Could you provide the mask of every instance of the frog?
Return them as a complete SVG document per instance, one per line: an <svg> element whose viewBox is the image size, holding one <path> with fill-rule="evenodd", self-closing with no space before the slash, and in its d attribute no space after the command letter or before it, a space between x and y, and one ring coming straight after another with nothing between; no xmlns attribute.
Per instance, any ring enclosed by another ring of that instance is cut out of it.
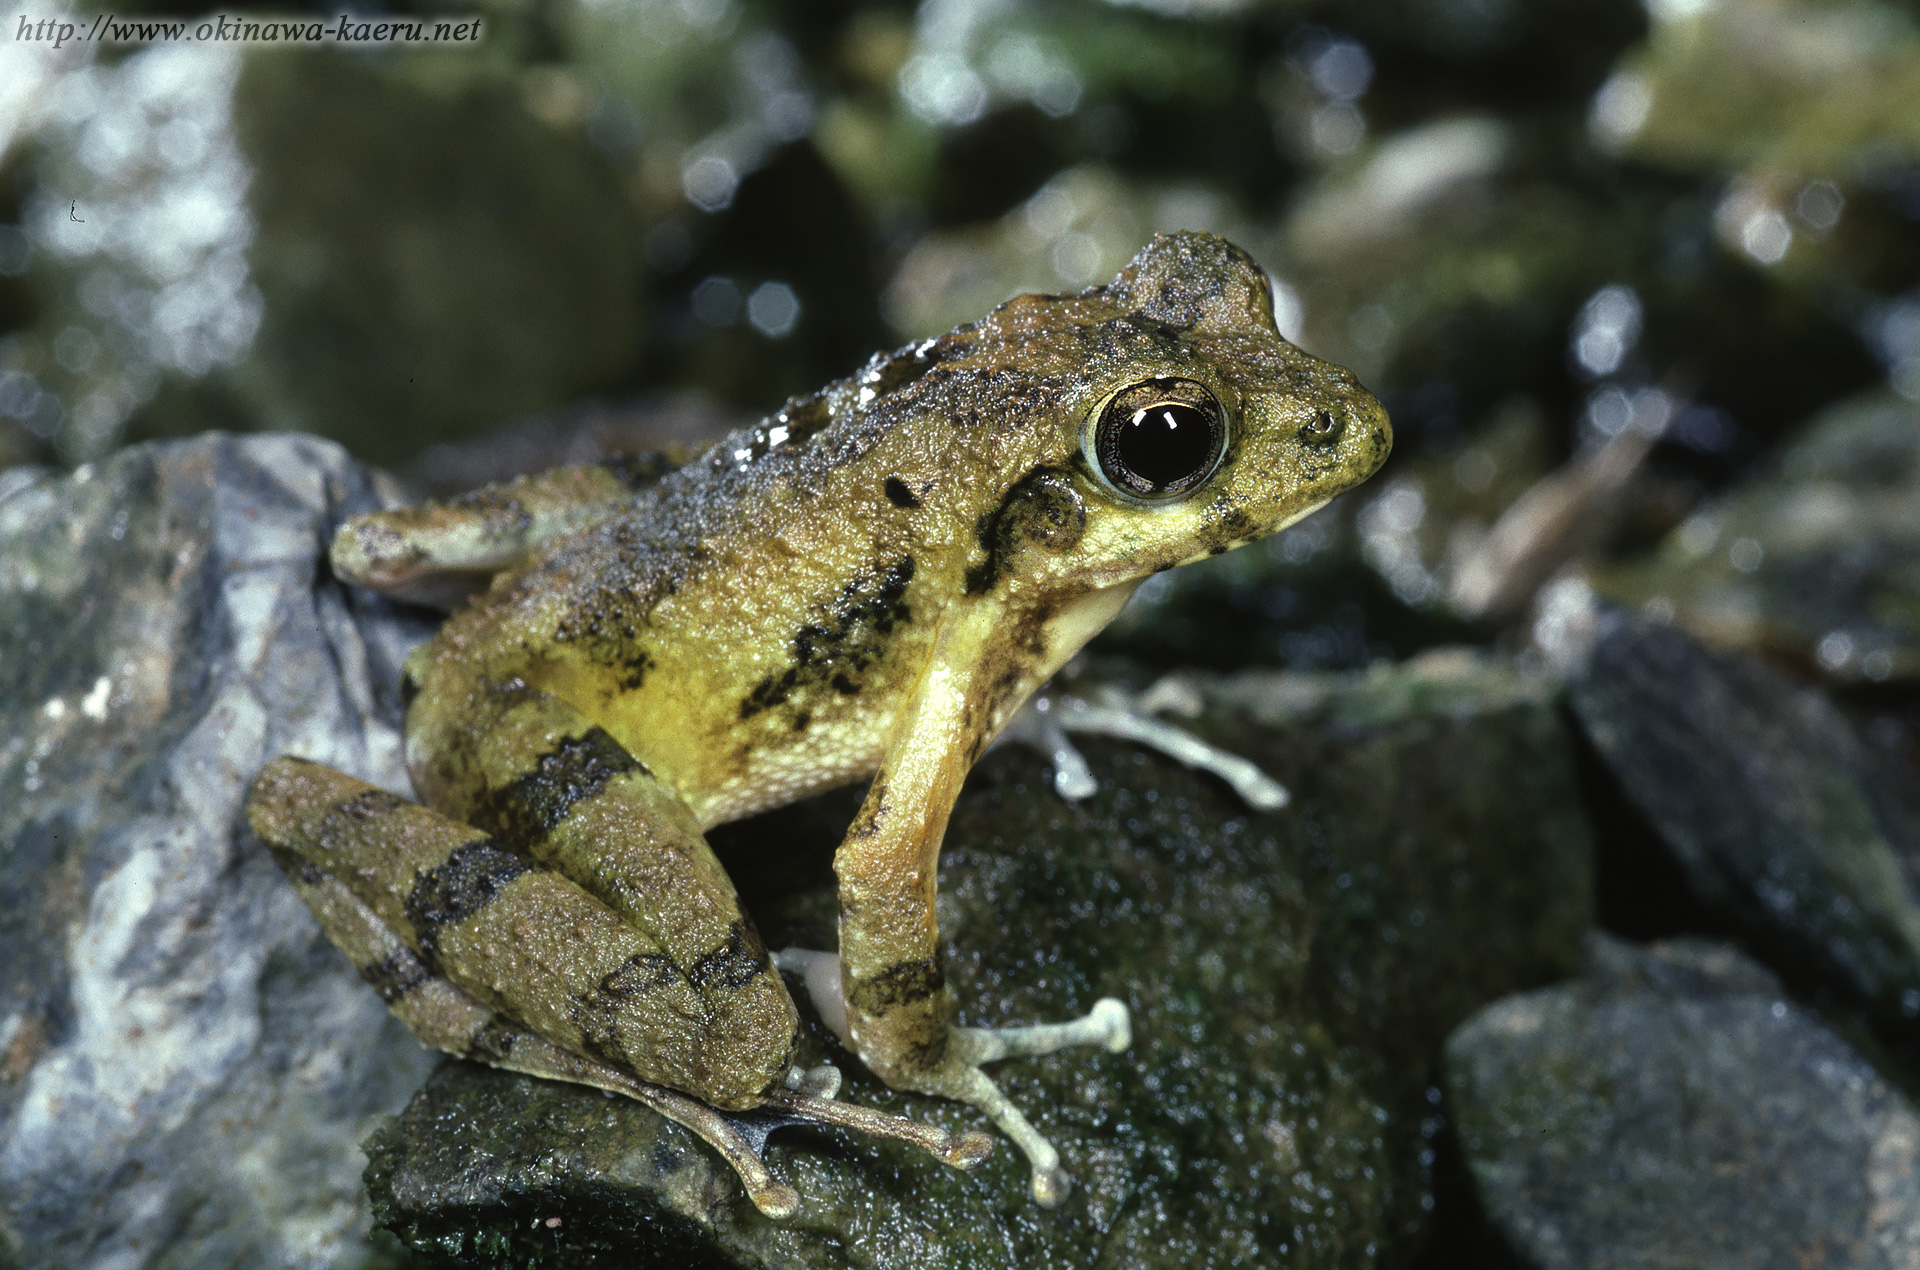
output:
<svg viewBox="0 0 1920 1270"><path fill-rule="evenodd" d="M980 1129L954 1132L839 1100L836 1068L801 1066L793 975L844 1048L889 1087L967 1103L1025 1153L1035 1203L1059 1204L1072 1183L1057 1151L984 1069L1002 1059L1130 1045L1131 1013L1110 996L1073 1021L961 1027L945 977L935 904L940 844L969 767L1151 575L1241 546L1295 523L1374 473L1392 447L1386 410L1349 372L1300 350L1276 329L1270 277L1245 250L1195 230L1155 236L1111 281L1073 294L1020 294L971 324L872 358L857 374L798 398L679 468L629 459L554 470L447 501L363 515L339 528L328 555L336 578L393 596L458 607L404 665L404 752L417 803L295 755L269 761L250 790L246 816L328 934L424 1044L522 1073L594 1086L639 1100L713 1145L763 1214L790 1217L799 1201L760 1156L770 1128L808 1122L899 1140L963 1169L984 1159L996 1140ZM768 951L705 837L712 827L864 779L867 793L835 853L838 949Z"/></svg>

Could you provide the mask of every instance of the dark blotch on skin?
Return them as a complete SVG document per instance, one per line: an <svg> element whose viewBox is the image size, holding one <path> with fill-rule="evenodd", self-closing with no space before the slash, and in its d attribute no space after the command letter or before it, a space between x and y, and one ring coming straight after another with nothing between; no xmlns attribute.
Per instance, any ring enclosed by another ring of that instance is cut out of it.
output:
<svg viewBox="0 0 1920 1270"><path fill-rule="evenodd" d="M738 989L770 970L770 960L764 945L755 931L739 920L730 924L727 942L719 948L696 959L688 969L688 981L697 989L704 989L716 983L730 989Z"/></svg>
<svg viewBox="0 0 1920 1270"><path fill-rule="evenodd" d="M652 486L677 466L665 454L658 452L647 452L638 454L615 456L603 460L598 464L635 492Z"/></svg>
<svg viewBox="0 0 1920 1270"><path fill-rule="evenodd" d="M581 736L565 738L550 752L540 757L534 768L495 795L494 822L503 835L516 842L531 843L547 836L565 820L575 805L598 795L612 779L631 773L648 771L603 729L595 726Z"/></svg>
<svg viewBox="0 0 1920 1270"><path fill-rule="evenodd" d="M432 975L425 963L409 949L400 946L379 962L357 968L362 977L369 983L387 1004L391 1005L410 992L428 982Z"/></svg>
<svg viewBox="0 0 1920 1270"><path fill-rule="evenodd" d="M888 500L896 506L905 509L918 509L922 504L904 480L896 476L889 476L884 483L883 489Z"/></svg>
<svg viewBox="0 0 1920 1270"><path fill-rule="evenodd" d="M406 912L421 947L429 958L438 959L438 936L444 927L464 921L484 909L515 879L535 866L527 858L505 849L491 839L481 838L454 849L440 865L420 875L405 904Z"/></svg>
<svg viewBox="0 0 1920 1270"><path fill-rule="evenodd" d="M902 962L855 985L849 1001L859 1012L869 1014L881 1013L890 1008L918 1003L936 995L944 988L944 973L938 958Z"/></svg>
<svg viewBox="0 0 1920 1270"><path fill-rule="evenodd" d="M514 1026L496 1017L480 1027L469 1040L466 1057L498 1064L508 1059L514 1046L521 1034Z"/></svg>
<svg viewBox="0 0 1920 1270"><path fill-rule="evenodd" d="M618 688L628 692L637 691L656 662L642 647L644 618L661 596L670 593L673 587L664 584L641 605L617 584L594 586L569 615L556 625L553 638L557 643L576 645L596 664L612 671ZM610 524L610 532L625 532L624 527L616 523Z"/></svg>
<svg viewBox="0 0 1920 1270"><path fill-rule="evenodd" d="M643 953L633 955L618 968L604 976L598 986L598 997L606 1003L621 1002L677 981L681 978L679 969L668 955L663 953Z"/></svg>
<svg viewBox="0 0 1920 1270"><path fill-rule="evenodd" d="M304 857L290 850L275 846L269 846L275 860L288 875L310 886L317 886L327 881L329 875Z"/></svg>
<svg viewBox="0 0 1920 1270"><path fill-rule="evenodd" d="M964 584L965 594L978 596L1000 581L1018 550L1030 545L1055 554L1072 549L1084 535L1087 517L1085 505L1067 473L1052 468L1037 468L1013 486L1000 504L981 518L975 532L986 558L968 570Z"/></svg>
<svg viewBox="0 0 1920 1270"><path fill-rule="evenodd" d="M916 571L915 559L906 555L880 573L861 577L847 584L829 625L806 624L791 639L793 663L778 675L766 675L740 702L739 717L744 721L787 701L797 690L828 684L844 696L859 692L859 677L883 655L895 628L912 620L911 608L903 599Z"/></svg>

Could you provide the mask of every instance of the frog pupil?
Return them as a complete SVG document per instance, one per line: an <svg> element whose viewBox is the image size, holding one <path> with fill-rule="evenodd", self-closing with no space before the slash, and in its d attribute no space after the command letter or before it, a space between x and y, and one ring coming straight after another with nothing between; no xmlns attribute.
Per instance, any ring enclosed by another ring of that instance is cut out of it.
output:
<svg viewBox="0 0 1920 1270"><path fill-rule="evenodd" d="M1186 402L1160 400L1118 418L1110 417L1099 449L1103 470L1115 484L1133 494L1150 497L1180 492L1208 473L1218 452L1220 439L1216 415Z"/></svg>

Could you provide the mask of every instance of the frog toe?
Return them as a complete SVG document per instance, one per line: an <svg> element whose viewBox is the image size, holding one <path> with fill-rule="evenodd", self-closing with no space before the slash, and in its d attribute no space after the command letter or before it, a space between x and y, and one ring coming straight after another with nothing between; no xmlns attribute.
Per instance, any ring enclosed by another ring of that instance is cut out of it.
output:
<svg viewBox="0 0 1920 1270"><path fill-rule="evenodd" d="M1289 803L1291 794L1260 767L1245 758L1216 747L1153 712L1169 705L1167 680L1135 698L1105 685L1084 696L1051 689L1035 694L1003 731L1000 739L1026 744L1045 752L1054 766L1056 792L1067 801L1080 801L1098 789L1085 760L1069 738L1068 733L1103 736L1129 741L1166 755L1191 768L1213 774L1228 783L1248 806L1259 811L1278 810Z"/></svg>
<svg viewBox="0 0 1920 1270"><path fill-rule="evenodd" d="M982 1064L1012 1057L1041 1055L1072 1047L1095 1046L1117 1054L1131 1044L1130 1012L1115 998L1103 998L1083 1017L1063 1023L1000 1028L953 1028L950 1053L955 1063L932 1091L965 1102L985 1113L1028 1159L1031 1167L1031 1193L1036 1203L1049 1207L1059 1204L1071 1190L1071 1179L1061 1166L1058 1151L981 1069Z"/></svg>

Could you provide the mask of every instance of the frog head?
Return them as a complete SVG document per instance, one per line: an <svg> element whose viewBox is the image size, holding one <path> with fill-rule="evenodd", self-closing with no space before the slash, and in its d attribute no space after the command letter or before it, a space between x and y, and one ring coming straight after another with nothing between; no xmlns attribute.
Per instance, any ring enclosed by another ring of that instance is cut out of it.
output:
<svg viewBox="0 0 1920 1270"><path fill-rule="evenodd" d="M1046 603L1118 585L1261 538L1303 517L1373 473L1387 457L1392 437L1384 408L1347 371L1310 356L1281 337L1275 325L1269 279L1247 253L1214 235L1187 232L1156 236L1112 282L1074 296L1022 296L947 339L976 376L1000 374L997 420L955 433L960 456L946 467L953 484L972 486L978 547L965 570L965 593Z"/></svg>

